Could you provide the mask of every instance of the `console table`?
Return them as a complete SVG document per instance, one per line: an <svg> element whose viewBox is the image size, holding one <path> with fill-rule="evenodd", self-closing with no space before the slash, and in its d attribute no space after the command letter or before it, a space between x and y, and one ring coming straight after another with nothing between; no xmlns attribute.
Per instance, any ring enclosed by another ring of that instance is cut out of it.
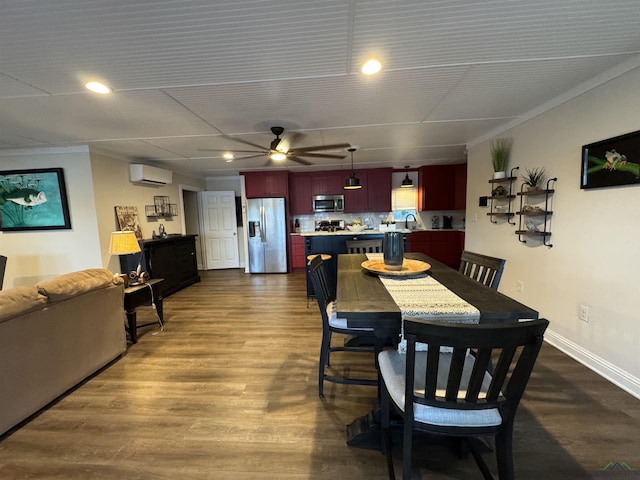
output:
<svg viewBox="0 0 640 480"><path fill-rule="evenodd" d="M124 307L127 318L129 335L133 344L137 343L137 329L141 327L152 325L158 323L162 328L163 324L163 298L161 289L164 279L151 279L146 283L127 287L124 291ZM136 309L144 305L155 305L155 309L158 316L158 321L137 325Z"/></svg>
<svg viewBox="0 0 640 480"><path fill-rule="evenodd" d="M165 282L162 288L165 297L201 280L197 268L196 247L195 240L197 235L186 235L170 234L165 237L152 239L145 239L140 242L142 250L142 260L140 254L122 255L120 259L122 272L135 271L139 260L141 262L142 270L148 272L151 278L163 278Z"/></svg>

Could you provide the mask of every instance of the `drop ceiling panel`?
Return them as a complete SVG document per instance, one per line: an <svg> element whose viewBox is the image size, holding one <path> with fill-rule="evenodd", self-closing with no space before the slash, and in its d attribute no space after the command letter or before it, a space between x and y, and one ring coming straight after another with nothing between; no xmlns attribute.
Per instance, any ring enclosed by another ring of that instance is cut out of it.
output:
<svg viewBox="0 0 640 480"><path fill-rule="evenodd" d="M499 117L516 116L533 108L623 61L628 60L631 55L622 56L539 61L489 65L481 65L470 67L467 75L456 85L442 102L429 116L428 120L442 120L462 118ZM477 95L469 94L472 92L482 92Z"/></svg>
<svg viewBox="0 0 640 480"><path fill-rule="evenodd" d="M376 0L356 3L354 31L353 57L359 58L372 51L379 52L384 58L388 69L414 68L418 66L469 64L543 58L585 56L639 51L640 31L637 27L640 16L637 0L613 0L609 2L540 0L533 2L529 0L514 0L510 1L492 0L477 2L454 0L428 2Z"/></svg>
<svg viewBox="0 0 640 480"><path fill-rule="evenodd" d="M160 92L147 91L123 93L105 97L88 94L63 96L31 97L21 99L13 98L0 100L0 109L3 113L2 125L10 131L19 132L28 128L32 133L33 137L45 142L78 142L109 139L119 139L178 135L185 134L205 134L214 132L211 127Z"/></svg>
<svg viewBox="0 0 640 480"><path fill-rule="evenodd" d="M226 2L167 0L160 2L88 2L84 0L38 1L4 0L2 6L2 27L0 31L0 45L11 53L2 63L2 71L52 93L78 92L79 79L92 75L103 76L116 90L241 81L345 73L348 53L348 2L336 0L271 2L256 0L235 0ZM24 63L25 56L33 60ZM37 52L31 49L37 44Z"/></svg>

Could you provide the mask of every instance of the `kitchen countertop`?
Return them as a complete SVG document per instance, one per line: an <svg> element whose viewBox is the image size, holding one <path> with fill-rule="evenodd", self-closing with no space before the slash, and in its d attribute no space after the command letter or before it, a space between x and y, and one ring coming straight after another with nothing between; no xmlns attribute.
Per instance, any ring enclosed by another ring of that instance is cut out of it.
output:
<svg viewBox="0 0 640 480"><path fill-rule="evenodd" d="M294 233L291 235L310 236L319 236L336 235L343 236L350 235L348 236L359 235L374 235L372 234L381 235L387 232L386 231L374 230L364 230L360 232L356 232L345 230L341 231L330 232L324 231L317 231ZM417 229L413 230L407 229L397 229L395 230L390 230L393 232L408 233L429 231L438 232L444 231L448 232L455 231L459 231L464 232L464 229Z"/></svg>

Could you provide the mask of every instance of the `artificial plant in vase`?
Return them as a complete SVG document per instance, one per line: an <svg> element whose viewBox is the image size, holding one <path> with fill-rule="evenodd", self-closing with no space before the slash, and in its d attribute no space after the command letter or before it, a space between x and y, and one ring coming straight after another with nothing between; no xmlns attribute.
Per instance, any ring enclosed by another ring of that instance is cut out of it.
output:
<svg viewBox="0 0 640 480"><path fill-rule="evenodd" d="M531 170L525 167L526 173L520 177L527 186L527 191L537 191L542 189L542 186L546 177L546 173L544 167L537 167Z"/></svg>
<svg viewBox="0 0 640 480"><path fill-rule="evenodd" d="M494 171L494 179L505 178L506 174L506 168L510 155L513 142L513 138L498 138L490 142L491 156L492 164Z"/></svg>

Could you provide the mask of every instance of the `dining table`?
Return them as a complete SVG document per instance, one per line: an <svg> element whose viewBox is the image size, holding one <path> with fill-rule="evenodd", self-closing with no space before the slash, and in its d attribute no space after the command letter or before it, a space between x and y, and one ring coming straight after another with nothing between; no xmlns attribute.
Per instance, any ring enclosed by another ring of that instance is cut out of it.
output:
<svg viewBox="0 0 640 480"><path fill-rule="evenodd" d="M378 274L362 266L368 259L367 254L339 254L337 268L336 308L338 317L346 319L347 327L372 327L378 337L385 339L391 338L400 339L403 313ZM424 254L407 252L403 255L405 259L426 263L425 270L419 275L431 277L447 290L477 310L477 323L506 323L539 318L537 311L503 294L480 283L450 267ZM380 434L379 411L375 410L354 420L347 428L347 445L357 447L380 449ZM399 273L389 272L390 278ZM425 293L425 302L430 301Z"/></svg>

